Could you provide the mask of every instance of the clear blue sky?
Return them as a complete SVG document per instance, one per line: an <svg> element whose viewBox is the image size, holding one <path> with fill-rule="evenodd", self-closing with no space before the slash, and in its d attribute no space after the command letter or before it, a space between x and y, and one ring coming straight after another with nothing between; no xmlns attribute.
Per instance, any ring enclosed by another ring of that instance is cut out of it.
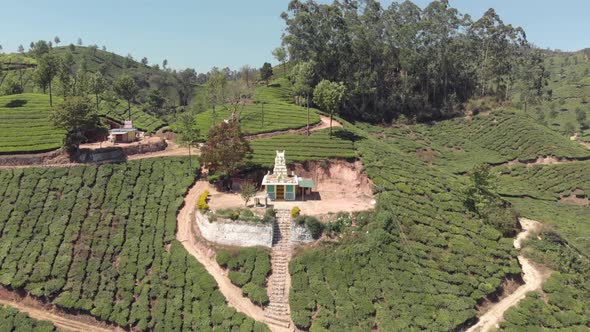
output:
<svg viewBox="0 0 590 332"><path fill-rule="evenodd" d="M265 61L272 61L271 50L280 44L280 38L284 25L279 14L287 8L288 0L257 0L253 1L235 0L170 0L162 1L116 0L82 1L70 0L0 0L2 15L0 22L0 43L4 48L4 52L14 52L21 43L27 48L31 41L59 36L64 44L75 43L78 37L82 38L85 45L96 44L123 55L130 53L137 59L146 56L150 63L160 63L166 58L172 68L193 67L199 72L206 71L213 66L237 68L245 63L258 67ZM576 50L590 46L589 0L451 0L451 5L477 19L490 7L494 7L505 22L524 27L530 41L542 47ZM429 0L416 0L417 5L424 6ZM392 0L382 1L387 6Z"/></svg>

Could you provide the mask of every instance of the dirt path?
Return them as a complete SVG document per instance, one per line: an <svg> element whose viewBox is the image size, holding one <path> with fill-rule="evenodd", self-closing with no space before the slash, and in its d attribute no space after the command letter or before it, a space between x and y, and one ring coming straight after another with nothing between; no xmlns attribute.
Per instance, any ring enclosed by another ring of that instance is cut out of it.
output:
<svg viewBox="0 0 590 332"><path fill-rule="evenodd" d="M0 299L0 305L8 305L22 312L27 314L31 317L38 320L43 320L52 322L57 328L69 331L95 331L99 332L122 331L122 329L114 328L106 328L98 324L85 323L75 319L75 315L68 315L57 312L53 312L39 305L30 305L20 301L16 300Z"/></svg>
<svg viewBox="0 0 590 332"><path fill-rule="evenodd" d="M255 305L247 298L242 295L241 289L232 284L222 268L218 265L214 259L214 252L205 245L197 241L194 227L193 217L194 211L198 197L206 187L203 187L204 181L197 181L197 183L191 187L184 201L184 205L177 216L177 231L176 236L177 240L181 242L187 251L198 260L215 279L221 292L227 300L228 305L245 314L255 320L264 323L265 317L262 308ZM274 326L268 326L274 331L282 331L284 330Z"/></svg>
<svg viewBox="0 0 590 332"><path fill-rule="evenodd" d="M305 126L304 128L284 130L280 131L275 131L266 133L247 135L244 137L248 140L263 138L268 138L281 135L288 134L303 134L307 132L307 128ZM328 116L320 115L320 122L314 125L310 126L310 132L312 132L328 128L330 127L330 119ZM342 127L342 124L336 120L332 120L332 127Z"/></svg>
<svg viewBox="0 0 590 332"><path fill-rule="evenodd" d="M519 254L518 259L522 268L524 284L511 294L503 299L499 302L492 305L488 311L480 317L478 323L467 330L469 332L481 332L488 331L496 327L503 319L504 313L510 308L518 304L518 302L525 298L527 293L534 290L539 289L544 281L546 276L531 263L528 259ZM530 219L520 218L519 220L522 227L523 231L519 233L514 241L514 246L517 250L521 249L522 243L530 234L542 225L538 222Z"/></svg>

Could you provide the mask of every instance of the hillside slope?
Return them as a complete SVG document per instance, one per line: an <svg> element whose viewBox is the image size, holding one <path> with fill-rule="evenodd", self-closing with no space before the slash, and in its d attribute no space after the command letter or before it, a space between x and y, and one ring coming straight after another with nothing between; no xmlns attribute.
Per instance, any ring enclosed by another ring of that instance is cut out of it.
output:
<svg viewBox="0 0 590 332"><path fill-rule="evenodd" d="M41 94L18 94L20 95L0 96L0 154L8 153L35 152L40 152L47 151L59 148L62 144L65 135L62 131L55 128L51 123L49 116L51 109L49 106L49 96Z"/></svg>

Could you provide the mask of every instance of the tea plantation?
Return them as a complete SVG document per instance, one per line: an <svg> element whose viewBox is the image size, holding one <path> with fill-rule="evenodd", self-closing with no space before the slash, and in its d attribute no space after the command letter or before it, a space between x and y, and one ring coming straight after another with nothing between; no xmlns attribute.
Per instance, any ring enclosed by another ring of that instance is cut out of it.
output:
<svg viewBox="0 0 590 332"><path fill-rule="evenodd" d="M54 150L60 147L65 136L63 132L53 127L49 119L50 110L49 103L49 96L41 94L20 94L18 95L0 96L0 154L20 152L38 152Z"/></svg>
<svg viewBox="0 0 590 332"><path fill-rule="evenodd" d="M276 154L275 150L286 150L288 162L299 162L309 160L322 160L330 158L355 158L356 154L354 147L354 134L345 129L339 128L333 128L333 138L329 137L329 129L324 129L313 132L308 136L304 134L290 134L275 136L270 138L256 139L249 143L253 151L250 161L254 164L268 167L272 167Z"/></svg>
<svg viewBox="0 0 590 332"><path fill-rule="evenodd" d="M51 332L56 330L52 323L47 321L41 321L30 318L29 316L11 307L0 305L0 331L7 332L45 332Z"/></svg>
<svg viewBox="0 0 590 332"><path fill-rule="evenodd" d="M499 185L499 192L507 198L524 215L551 225L568 241L570 246L574 246L585 254L590 256L590 209L586 206L579 206L568 204L560 201L562 197L577 197L584 200L590 192L590 161L581 161L576 163L542 166L501 168L499 171L501 175Z"/></svg>
<svg viewBox="0 0 590 332"><path fill-rule="evenodd" d="M432 164L455 173L465 173L478 163L501 164L514 160L525 161L532 161L543 156L552 156L560 158L583 159L590 159L590 151L576 142L570 141L557 133L538 123L528 116L517 112L503 111L497 111L488 116L484 115L475 116L472 120L458 119L438 122L430 125L417 125L399 128L387 129L376 127L368 127L369 131L406 152L420 155L421 151L432 150L430 160Z"/></svg>
<svg viewBox="0 0 590 332"><path fill-rule="evenodd" d="M131 118L133 122L133 126L141 130L151 133L155 132L158 129L165 125L163 121L152 115L142 110L140 106L132 105L131 108ZM104 102L100 103L99 114L121 123L128 119L128 111L126 102L118 101L111 105Z"/></svg>
<svg viewBox="0 0 590 332"><path fill-rule="evenodd" d="M516 306L508 310L505 315L505 321L500 324L501 330L510 331L539 331L544 330L587 331L590 324L590 262L587 257L581 255L570 247L555 232L549 231L541 234L540 239L534 238L527 242L527 255L555 271L542 287L542 292L537 291L527 294L527 297Z"/></svg>
<svg viewBox="0 0 590 332"><path fill-rule="evenodd" d="M217 253L216 259L219 265L229 271L228 276L232 283L242 288L243 295L251 299L253 303L262 306L268 304L269 300L266 290L266 280L271 271L271 264L269 251L261 248L247 248L234 251L223 250Z"/></svg>
<svg viewBox="0 0 590 332"><path fill-rule="evenodd" d="M475 319L477 302L497 289L504 278L520 273L510 238L502 238L498 231L465 213L460 195L461 181L454 176L427 166L411 153L405 153L397 147L370 136L355 142L367 172L379 192L379 204L374 218L356 230L339 244L306 251L294 258L290 265L292 284L290 299L293 320L299 328L317 330L371 330L376 328L383 331L418 330L445 331L459 329L468 325ZM363 137L363 132L357 131L358 136Z"/></svg>
<svg viewBox="0 0 590 332"><path fill-rule="evenodd" d="M184 158L168 159L147 159L128 163L66 168L32 168L0 171L0 285L25 290L31 294L48 300L62 308L86 312L100 319L138 330L213 330L224 331L240 328L247 330L262 330L266 328L228 307L214 280L206 271L175 239L176 215L188 186L195 180L194 171L188 168L188 160Z"/></svg>
<svg viewBox="0 0 590 332"><path fill-rule="evenodd" d="M239 117L242 131L245 134L253 134L284 130L303 128L307 126L307 111L305 107L295 105L289 93L290 89L289 82L285 79L280 79L267 86L261 86L256 88L255 92L254 103L248 104L243 107L239 107L240 113ZM228 108L222 105L216 107L215 111L211 109L197 115L197 126L199 127L201 135L206 136L210 127L214 124L229 118L231 114ZM310 109L310 125L316 124L321 121L316 109Z"/></svg>

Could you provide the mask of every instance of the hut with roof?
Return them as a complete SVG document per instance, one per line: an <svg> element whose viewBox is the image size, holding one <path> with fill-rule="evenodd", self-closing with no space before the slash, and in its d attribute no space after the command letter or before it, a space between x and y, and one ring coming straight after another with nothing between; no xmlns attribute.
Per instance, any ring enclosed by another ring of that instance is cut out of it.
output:
<svg viewBox="0 0 590 332"><path fill-rule="evenodd" d="M295 174L288 174L285 157L285 151L278 151L277 149L273 171L272 173L268 172L264 177L262 181L262 185L266 193L267 197L274 201L279 201L283 200L288 201L293 201L299 198L305 201L305 196L311 194L311 191L314 186L313 180L306 178L300 177Z"/></svg>
<svg viewBox="0 0 590 332"><path fill-rule="evenodd" d="M116 128L109 130L109 141L113 143L130 143L136 141L136 140L140 134L139 130L136 128L134 128L131 121L125 121L123 127L119 128Z"/></svg>

